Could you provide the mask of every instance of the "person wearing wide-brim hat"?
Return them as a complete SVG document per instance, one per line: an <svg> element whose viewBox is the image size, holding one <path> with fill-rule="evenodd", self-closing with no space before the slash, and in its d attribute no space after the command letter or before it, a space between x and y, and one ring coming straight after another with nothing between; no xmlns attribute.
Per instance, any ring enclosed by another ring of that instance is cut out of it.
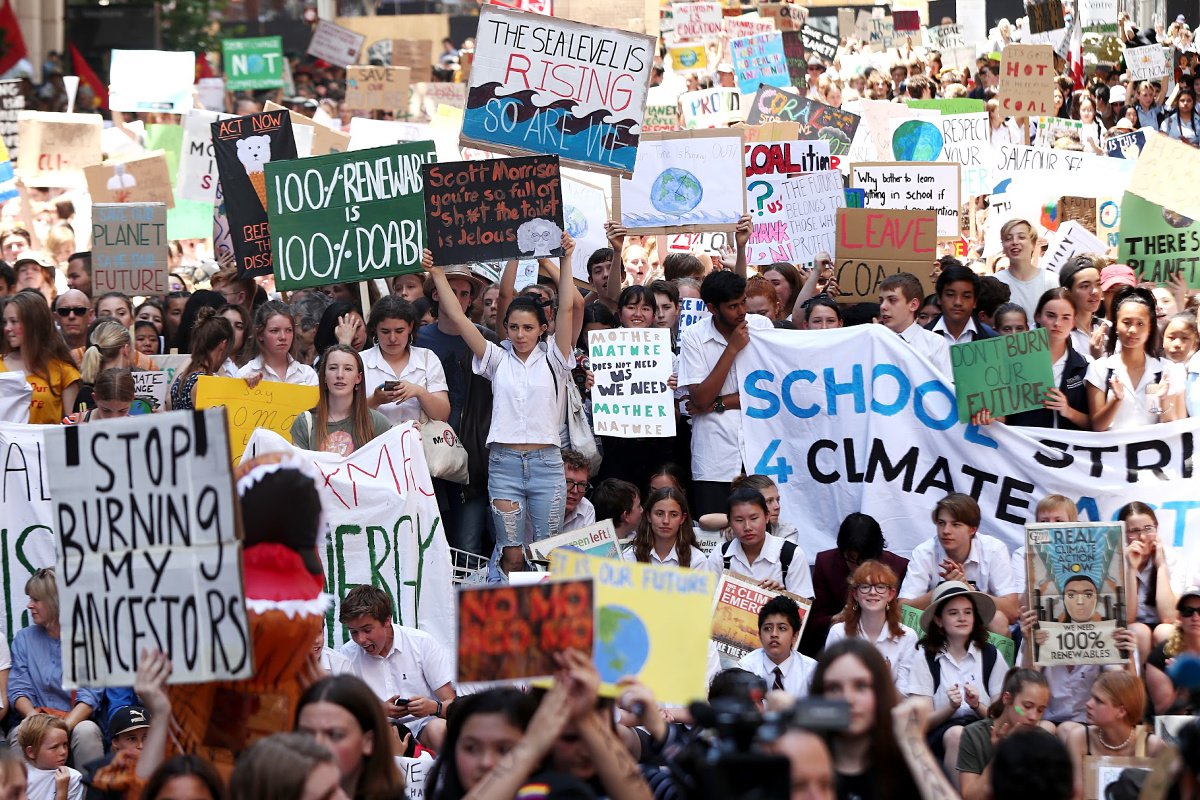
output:
<svg viewBox="0 0 1200 800"><path fill-rule="evenodd" d="M1002 694L1006 666L996 647L987 641L987 621L992 619L996 611L995 603L989 595L976 591L962 581L945 581L935 587L928 607L921 617L920 626L924 634L919 644L922 653L913 662L907 687L900 687L909 695L929 698L934 708L929 721L929 744L932 751L943 759L953 780L957 780L956 765L963 726L983 717L992 700Z"/></svg>

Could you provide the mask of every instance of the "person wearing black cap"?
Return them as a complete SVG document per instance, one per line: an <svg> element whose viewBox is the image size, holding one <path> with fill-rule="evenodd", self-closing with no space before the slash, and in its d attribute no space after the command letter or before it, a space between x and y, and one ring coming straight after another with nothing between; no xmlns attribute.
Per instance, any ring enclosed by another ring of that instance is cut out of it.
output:
<svg viewBox="0 0 1200 800"><path fill-rule="evenodd" d="M134 760L144 747L151 722L151 712L142 706L131 705L120 708L113 713L109 723L109 732L110 752L103 757L83 766L84 782L87 787L86 800L115 800L123 796L122 793L102 790L93 784L93 780L100 769L114 761L121 753L130 752Z"/></svg>

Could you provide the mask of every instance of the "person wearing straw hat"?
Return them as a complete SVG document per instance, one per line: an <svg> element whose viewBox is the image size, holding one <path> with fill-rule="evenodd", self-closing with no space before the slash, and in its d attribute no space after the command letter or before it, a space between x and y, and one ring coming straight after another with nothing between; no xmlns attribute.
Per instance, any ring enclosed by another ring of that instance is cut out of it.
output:
<svg viewBox="0 0 1200 800"><path fill-rule="evenodd" d="M918 646L924 652L913 661L907 687L901 687L909 695L927 698L933 709L929 722L929 744L933 752L942 759L951 780L957 783L956 767L961 736L965 726L983 717L992 700L1002 694L1005 669L996 647L987 641L987 621L992 619L996 611L995 601L988 595L974 590L966 583L957 580L941 582L933 591L929 606L922 615L920 625L924 634Z"/></svg>

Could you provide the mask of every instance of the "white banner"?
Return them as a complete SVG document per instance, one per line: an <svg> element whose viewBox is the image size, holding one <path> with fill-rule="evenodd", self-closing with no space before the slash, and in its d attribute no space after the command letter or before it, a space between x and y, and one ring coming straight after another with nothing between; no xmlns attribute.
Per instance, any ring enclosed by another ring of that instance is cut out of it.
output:
<svg viewBox="0 0 1200 800"><path fill-rule="evenodd" d="M1072 432L994 424L985 428L958 424L951 384L883 326L871 325L828 331L756 331L733 367L742 379L740 389L746 470L768 475L780 486L783 520L801 521L809 532L805 547L810 556L834 546L839 523L851 512L867 513L879 521L890 550L905 555L936 532L929 516L936 502L950 491L963 491L979 498L983 516L980 532L1002 538L1013 550L1024 543L1024 523L1033 521L1036 503L1047 494L1060 493L1077 501L1081 521L1110 521L1122 504L1138 499L1157 508L1160 541L1178 550L1200 554L1200 486L1192 467L1199 419L1103 433Z"/></svg>
<svg viewBox="0 0 1200 800"><path fill-rule="evenodd" d="M391 597L395 622L428 632L455 653L456 605L452 583L450 549L443 530L417 426L407 423L397 426L346 457L295 448L279 435L261 428L252 435L243 458L247 459L261 453L283 451L310 458L321 479L318 486L328 527L321 555L326 575L325 590L335 598L327 617L327 645L338 646L350 638L337 619L341 599L354 585L371 584L384 590Z"/></svg>
<svg viewBox="0 0 1200 800"><path fill-rule="evenodd" d="M32 387L27 381L23 372L6 372L0 374L0 421L14 423L28 423L29 414L32 395Z"/></svg>
<svg viewBox="0 0 1200 800"><path fill-rule="evenodd" d="M54 426L0 422L0 510L0 586L4 593L0 624L6 642L10 642L14 633L29 624L24 586L35 570L56 565L56 537L54 532L50 499L50 483L45 461L44 433Z"/></svg>

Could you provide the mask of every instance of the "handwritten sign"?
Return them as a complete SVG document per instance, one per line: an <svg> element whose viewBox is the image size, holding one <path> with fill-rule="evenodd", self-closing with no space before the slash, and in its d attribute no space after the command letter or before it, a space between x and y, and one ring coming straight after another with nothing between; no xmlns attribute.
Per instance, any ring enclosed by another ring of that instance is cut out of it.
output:
<svg viewBox="0 0 1200 800"><path fill-rule="evenodd" d="M463 264L480 261L494 261L517 257L537 258L561 256L561 236L564 224L559 160L556 155L423 165L424 195L429 247L437 265Z"/></svg>
<svg viewBox="0 0 1200 800"><path fill-rule="evenodd" d="M89 193L95 203L162 203L168 208L174 207L174 196L165 155L162 150L119 161L109 161L85 167L84 173Z"/></svg>
<svg viewBox="0 0 1200 800"><path fill-rule="evenodd" d="M185 113L193 106L192 94L196 68L195 55L188 51L132 50L113 49L111 53L109 73L109 109L134 113L148 112Z"/></svg>
<svg viewBox="0 0 1200 800"><path fill-rule="evenodd" d="M677 107L673 104L664 104L662 105L647 105L644 116L644 120L641 129L642 133L661 132L676 130L680 129Z"/></svg>
<svg viewBox="0 0 1200 800"><path fill-rule="evenodd" d="M932 292L932 283L928 278L936 253L936 215L931 211L880 211L869 209L842 209L837 212L837 242L835 252L835 277L842 293L838 302L851 303L878 300L880 283L890 275L908 271L921 280L927 294Z"/></svg>
<svg viewBox="0 0 1200 800"><path fill-rule="evenodd" d="M169 389L169 383L167 372L163 370L131 371L134 384L134 402L131 407L130 415L134 416L162 411L165 407L166 399Z"/></svg>
<svg viewBox="0 0 1200 800"><path fill-rule="evenodd" d="M742 108L742 95L737 89L730 87L713 87L715 88L683 93L679 98L679 106L681 110L685 129L697 129L725 127L745 119L745 112Z"/></svg>
<svg viewBox="0 0 1200 800"><path fill-rule="evenodd" d="M747 246L748 263L759 265L782 261L793 263L812 262L818 252L832 251L835 245L837 209L844 205L843 183L838 168L839 159L829 155L829 145L823 141L765 142L746 144L745 151L746 194L753 225L752 233Z"/></svg>
<svg viewBox="0 0 1200 800"><path fill-rule="evenodd" d="M347 88L345 102L349 108L363 110L378 110L393 111L397 109L407 108L409 100L409 69L405 67L377 66L348 66L346 73Z"/></svg>
<svg viewBox="0 0 1200 800"><path fill-rule="evenodd" d="M1004 48L1001 63L998 102L1007 116L1030 116L1051 114L1055 112L1054 94L1056 73L1053 48L1048 45L1024 45L1010 44Z"/></svg>
<svg viewBox="0 0 1200 800"><path fill-rule="evenodd" d="M587 262L590 256L598 250L609 246L602 222L610 218L606 190L590 183L565 177L562 183L562 191L564 207L563 214L566 231L574 238L576 245L576 257L572 259L573 276L585 283L590 282L587 272Z"/></svg>
<svg viewBox="0 0 1200 800"><path fill-rule="evenodd" d="M1136 82L1166 78L1170 71L1170 65L1167 58L1167 50L1161 45L1155 44L1139 47L1125 48L1124 55L1129 72L1129 80Z"/></svg>
<svg viewBox="0 0 1200 800"><path fill-rule="evenodd" d="M15 168L26 184L30 186L64 188L83 188L86 184L83 168L101 162L101 144L102 118L94 114L72 114L32 111L19 111L18 116L18 135L20 146Z"/></svg>
<svg viewBox="0 0 1200 800"><path fill-rule="evenodd" d="M733 39L729 43L730 55L740 91L744 94L754 93L761 84L785 88L791 83L784 54L783 42L779 32L766 33Z"/></svg>
<svg viewBox="0 0 1200 800"><path fill-rule="evenodd" d="M1124 523L1043 523L1026 525L1027 583L1031 609L1037 609L1039 618L1034 637L1034 663L1042 666L1080 664L1119 664L1125 660L1113 639L1116 628L1125 626L1128 580L1124 549ZM1130 600L1136 603L1136 593Z"/></svg>
<svg viewBox="0 0 1200 800"><path fill-rule="evenodd" d="M676 41L692 41L720 37L723 32L721 3L713 2L671 3L674 21L674 34Z"/></svg>
<svg viewBox="0 0 1200 800"><path fill-rule="evenodd" d="M252 390L244 379L203 376L196 383L196 409L225 407L232 466L238 465L254 431L260 428L276 432L290 440L292 425L299 414L314 408L317 404L319 392L318 386L305 386L262 380Z"/></svg>
<svg viewBox="0 0 1200 800"><path fill-rule="evenodd" d="M458 594L457 683L487 683L552 677L560 669L555 656L571 648L590 657L593 647L593 585L590 579L538 583L522 586L506 585L464 588Z"/></svg>
<svg viewBox="0 0 1200 800"><path fill-rule="evenodd" d="M1120 204L1120 217L1122 221L1122 234L1119 238L1118 259L1132 268L1140 281L1152 281L1162 285L1170 285L1177 274L1182 273L1191 288L1200 288L1200 223L1126 192Z"/></svg>
<svg viewBox="0 0 1200 800"><path fill-rule="evenodd" d="M838 37L813 26L806 25L799 31L805 50L818 56L823 60L832 62L836 55L840 41Z"/></svg>
<svg viewBox="0 0 1200 800"><path fill-rule="evenodd" d="M968 424L975 413L987 409L995 418L1044 407L1046 392L1055 387L1048 333L1043 327L1030 331L951 345L950 351L960 423Z"/></svg>
<svg viewBox="0 0 1200 800"><path fill-rule="evenodd" d="M407 67L410 71L410 80L414 82L432 82L433 42L427 39L423 40L395 39L392 43L391 57L389 62L392 66Z"/></svg>
<svg viewBox="0 0 1200 800"><path fill-rule="evenodd" d="M796 122L799 126L801 139L819 139L829 143L831 155L847 156L860 120L860 116L778 88L762 85L753 99L747 118L748 125L757 125L769 122Z"/></svg>
<svg viewBox="0 0 1200 800"><path fill-rule="evenodd" d="M619 328L589 333L589 354L596 379L592 394L593 425L596 434L622 438L673 437L676 429L673 390L667 385L672 373L672 353L669 329L649 329Z"/></svg>
<svg viewBox="0 0 1200 800"><path fill-rule="evenodd" d="M546 153L607 174L631 174L638 154L639 131L653 64L656 38L486 5L480 11L477 40L461 134L462 144L502 153Z"/></svg>
<svg viewBox="0 0 1200 800"><path fill-rule="evenodd" d="M105 292L116 291L129 295L161 295L167 293L169 273L165 204L156 203L115 204L98 203L92 207L93 290L97 296Z"/></svg>
<svg viewBox="0 0 1200 800"><path fill-rule="evenodd" d="M107 421L102 425L65 426L45 433L47 466L55 478L52 498L58 538L57 576L63 639L63 688L129 686L134 681L142 649L148 637L172 659L171 683L198 683L221 679L244 679L253 675L252 650L246 619L237 515L222 411L216 410L201 414L180 412ZM96 514L97 498L103 498L104 514ZM157 519L157 529L144 527Z"/></svg>
<svg viewBox="0 0 1200 800"><path fill-rule="evenodd" d="M0 84L0 137L7 149L11 160L16 161L19 154L18 120L19 112L25 108L25 99L21 89L21 80L2 80Z"/></svg>
<svg viewBox="0 0 1200 800"><path fill-rule="evenodd" d="M365 43L365 35L349 30L325 19L319 19L307 49L307 54L333 65L352 65L356 63Z"/></svg>
<svg viewBox="0 0 1200 800"><path fill-rule="evenodd" d="M932 210L937 214L939 238L954 238L960 234L960 191L959 168L957 164L937 163L910 163L883 162L879 163L857 163L850 166L851 187L865 189L865 208L916 210Z"/></svg>
<svg viewBox="0 0 1200 800"><path fill-rule="evenodd" d="M284 61L281 36L259 37L221 40L226 87L230 91L284 88Z"/></svg>

